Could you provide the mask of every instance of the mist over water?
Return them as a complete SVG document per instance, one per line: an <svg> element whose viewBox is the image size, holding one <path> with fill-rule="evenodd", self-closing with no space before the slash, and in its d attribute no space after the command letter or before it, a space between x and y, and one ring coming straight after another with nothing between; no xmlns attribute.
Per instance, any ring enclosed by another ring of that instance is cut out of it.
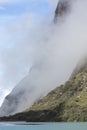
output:
<svg viewBox="0 0 87 130"><path fill-rule="evenodd" d="M16 83L20 81L23 77L26 77L12 90L12 95L19 94L19 92L23 90L24 94L22 94L18 95L19 100L20 104L15 112L21 111L28 107L32 105L34 101L45 95L50 91L61 84L63 84L70 76L77 64L81 58L87 55L87 5L87 1L78 0L73 3L70 13L69 13L64 17L60 17L58 23L54 24L52 21L53 16L50 12L50 17L46 16L44 20L40 19L40 17L33 16L29 16L27 15L22 18L16 26L12 27L9 28L11 32L11 36L13 40L12 45L11 43L10 49L8 48L4 54L4 50L3 52L3 62L5 70L5 73L3 77L5 80L5 84L9 84L7 83L11 81L11 85ZM7 108L8 104L6 98L3 107L8 109L10 108ZM22 101L26 99L26 103ZM13 108L15 104L11 107ZM1 110L0 114L1 112L2 114L2 108ZM7 113L5 111L5 113L3 115ZM35 19L36 21L33 20ZM29 22L30 19L30 24Z"/></svg>

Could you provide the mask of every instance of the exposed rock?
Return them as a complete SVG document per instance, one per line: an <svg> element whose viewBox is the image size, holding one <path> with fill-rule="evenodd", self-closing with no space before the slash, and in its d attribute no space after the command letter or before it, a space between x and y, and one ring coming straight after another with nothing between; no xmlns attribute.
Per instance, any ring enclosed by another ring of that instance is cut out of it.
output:
<svg viewBox="0 0 87 130"><path fill-rule="evenodd" d="M71 8L71 1L73 0L59 0L57 7L55 11L55 15L54 22L57 22L59 17L64 16L69 12L70 12Z"/></svg>

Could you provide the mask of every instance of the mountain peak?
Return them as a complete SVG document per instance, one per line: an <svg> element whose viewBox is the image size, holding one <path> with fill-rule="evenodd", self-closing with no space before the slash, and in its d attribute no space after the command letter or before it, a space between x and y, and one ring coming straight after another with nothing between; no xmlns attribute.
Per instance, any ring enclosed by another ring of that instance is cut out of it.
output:
<svg viewBox="0 0 87 130"><path fill-rule="evenodd" d="M55 21L57 21L58 17L64 16L64 15L70 11L70 7L71 3L70 5L71 0L59 0L57 7L55 11Z"/></svg>

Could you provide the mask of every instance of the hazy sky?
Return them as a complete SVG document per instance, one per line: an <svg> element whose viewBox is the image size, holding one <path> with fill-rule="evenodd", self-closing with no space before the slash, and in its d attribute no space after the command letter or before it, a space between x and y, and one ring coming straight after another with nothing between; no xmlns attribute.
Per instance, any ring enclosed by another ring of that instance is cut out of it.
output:
<svg viewBox="0 0 87 130"><path fill-rule="evenodd" d="M54 12L55 7L58 0L0 0L0 104L5 96L10 92L16 83L17 83L27 74L31 65L26 57L26 55L29 55L29 50L31 51L33 50L31 48L29 44L29 48L30 49L26 51L26 49L28 44L24 44L24 42L27 38L28 37L25 32L25 29L27 33L30 30L28 29L33 30L34 26L38 25L41 20L45 17L47 18L47 16L45 15L49 14L50 11ZM25 51L19 52L20 48L21 45L24 50ZM21 59L19 55L23 55ZM18 43L21 41L22 41L20 44ZM32 35L32 34L33 33L29 34ZM31 37L30 40L31 42ZM17 49L18 47L18 51ZM15 56L14 54L15 52ZM20 61L20 65L19 63ZM23 40L20 40L21 39ZM13 49L14 48L16 49Z"/></svg>

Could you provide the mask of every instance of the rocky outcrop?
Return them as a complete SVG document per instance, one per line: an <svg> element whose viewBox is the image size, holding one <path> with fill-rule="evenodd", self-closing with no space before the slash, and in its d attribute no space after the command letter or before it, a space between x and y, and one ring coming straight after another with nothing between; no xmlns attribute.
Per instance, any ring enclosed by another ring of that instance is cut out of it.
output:
<svg viewBox="0 0 87 130"><path fill-rule="evenodd" d="M62 16L65 16L69 11L70 13L71 7L71 0L59 0L57 7L55 11L55 15L54 22L57 22L58 18Z"/></svg>

